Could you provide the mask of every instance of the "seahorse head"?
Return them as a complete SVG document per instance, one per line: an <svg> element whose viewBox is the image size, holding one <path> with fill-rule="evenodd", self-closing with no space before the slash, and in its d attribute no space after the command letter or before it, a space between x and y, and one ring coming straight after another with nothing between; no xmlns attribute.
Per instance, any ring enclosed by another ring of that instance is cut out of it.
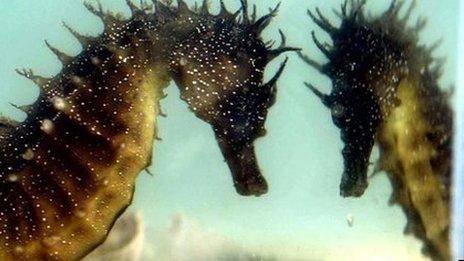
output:
<svg viewBox="0 0 464 261"><path fill-rule="evenodd" d="M380 111L374 95L369 91L363 88L340 88L337 92L333 92L329 95L321 96L324 104L330 109L333 122L340 130L341 138L344 144L342 152L344 160L344 170L340 185L340 194L343 196L361 196L367 186L367 173L371 151L374 144L375 134L380 121Z"/></svg>
<svg viewBox="0 0 464 261"><path fill-rule="evenodd" d="M310 84L307 85L322 101L331 111L333 122L339 128L344 146L342 153L344 160L344 170L340 186L340 195L345 196L352 196L357 197L362 195L367 186L367 174L371 152L375 142L375 137L382 120L399 102L396 96L396 90L407 68L406 53L409 49L408 43L399 38L392 42L390 37L382 31L391 16L391 10L379 18L373 19L366 16L362 10L365 1L344 1L340 15L342 20L340 25L337 29L316 8L316 15L309 11L309 15L315 23L328 33L332 41L332 47L328 44L319 42L313 31L312 35L314 43L324 54L329 61L323 65L301 54L300 55L306 62L330 78L333 86L329 95L323 94ZM399 24L391 27L391 30L399 30L401 26Z"/></svg>
<svg viewBox="0 0 464 261"><path fill-rule="evenodd" d="M214 16L207 11L192 14L190 29L189 33L183 32L183 38L177 41L170 54L170 65L173 77L181 91L181 97L198 117L212 125L216 138L227 163L231 170L235 186L239 194L246 195L260 195L267 192L267 184L260 171L255 156L253 142L265 133L264 125L268 110L273 103L276 95L275 83L284 69L285 63L283 63L275 76L267 83L262 83L264 70L269 61L281 53L294 49L285 46L284 37L282 46L274 50L270 50L270 46L262 41L259 36L276 12L277 8L273 10L267 15L257 20L254 14L248 16L246 2L242 1L242 14L240 22L237 18L239 12L233 14L228 12L222 3L222 9L219 15Z"/></svg>

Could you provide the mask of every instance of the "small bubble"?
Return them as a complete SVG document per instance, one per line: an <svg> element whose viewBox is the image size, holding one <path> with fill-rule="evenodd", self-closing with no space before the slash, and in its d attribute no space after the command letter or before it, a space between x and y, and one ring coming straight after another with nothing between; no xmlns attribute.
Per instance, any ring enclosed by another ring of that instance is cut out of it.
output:
<svg viewBox="0 0 464 261"><path fill-rule="evenodd" d="M346 219L349 226L352 227L354 223L354 218L353 214L349 213L348 215L347 213Z"/></svg>

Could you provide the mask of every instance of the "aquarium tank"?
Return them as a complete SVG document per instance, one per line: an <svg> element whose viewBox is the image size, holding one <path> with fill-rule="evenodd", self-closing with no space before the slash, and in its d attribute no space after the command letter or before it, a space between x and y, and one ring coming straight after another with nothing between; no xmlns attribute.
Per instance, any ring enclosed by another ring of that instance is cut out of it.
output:
<svg viewBox="0 0 464 261"><path fill-rule="evenodd" d="M383 0L264 0L86 0L25 0L0 2L1 26L0 169L0 260L158 260L162 261L337 260L464 260L464 103L464 54L460 48L464 42L464 5L459 1Z"/></svg>

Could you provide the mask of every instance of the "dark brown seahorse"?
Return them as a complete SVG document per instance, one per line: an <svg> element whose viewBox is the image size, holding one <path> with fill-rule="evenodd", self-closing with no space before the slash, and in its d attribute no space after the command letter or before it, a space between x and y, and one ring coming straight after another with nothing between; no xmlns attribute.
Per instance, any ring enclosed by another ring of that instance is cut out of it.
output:
<svg viewBox="0 0 464 261"><path fill-rule="evenodd" d="M41 88L40 96L34 104L23 108L28 116L24 122L16 123L6 119L0 122L0 260L77 260L84 256L104 240L114 221L131 202L135 177L150 164L153 139L156 135L156 116L160 113L159 102L164 96L163 91L171 79L175 79L182 91L182 96L199 117L212 124L224 155L231 168L238 192L245 195L258 195L266 192L266 186L255 161L252 142L264 133L264 121L275 94L275 83L284 66L268 84L261 84L265 65L280 53L291 49L284 46L271 51L258 35L275 14L276 10L260 19L248 14L246 1L242 1L242 11L232 14L225 9L223 1L221 12L217 15L210 14L206 0L200 8L190 9L184 1L178 1L177 7L154 0L152 6L144 3L139 7L126 0L133 14L127 19L103 10L99 3L98 8L85 4L90 11L101 18L104 24L104 32L97 37L85 36L66 26L82 45L83 51L74 58L47 44L63 63L62 72L51 78L38 76L28 69L18 72L32 80Z"/></svg>
<svg viewBox="0 0 464 261"><path fill-rule="evenodd" d="M178 27L187 28L189 35L173 35L177 40L170 57L171 71L177 84L181 91L181 97L198 117L212 125L217 140L223 154L231 170L237 192L242 195L253 195L258 196L267 192L267 184L257 164L253 143L258 138L266 134L264 125L269 107L274 103L276 92L275 84L285 66L286 62L282 63L276 75L266 84L262 84L264 69L269 62L283 52L297 49L285 46L285 38L281 32L282 45L274 50L269 50L270 46L266 46L259 38L260 34L277 12L278 6L267 15L257 19L255 13L250 16L246 13L247 7L246 1L242 1L244 13L243 20L238 26L234 23L236 14L229 13L222 3L222 10L217 20L199 16L195 22L180 19L176 21ZM189 29L190 25L195 26L194 30ZM196 45L190 43L201 43Z"/></svg>
<svg viewBox="0 0 464 261"><path fill-rule="evenodd" d="M433 49L418 44L419 32L425 25L425 20L421 18L413 28L406 24L414 6L414 1L403 17L398 14L403 2L392 1L391 7L380 16L367 16L363 8L366 1L345 1L339 14L342 21L340 27L336 28L316 9L317 15L308 12L313 21L329 34L333 42L333 46L320 43L313 34L313 39L315 43L328 59L328 63L321 65L308 57L300 54L305 61L330 78L333 86L330 94L323 94L310 84L307 85L331 111L333 122L340 128L342 141L346 144L343 151L345 166L340 187L341 195L358 197L362 195L367 186L367 172L370 156L374 143L378 144L381 154L377 168L387 172L394 189L391 202L400 204L407 216L408 222L405 232L413 233L425 243L424 251L436 260L450 260L450 255L448 235L449 229L449 216L452 128L452 111L448 102L449 95L438 86L437 81L440 76L440 64L431 54Z"/></svg>

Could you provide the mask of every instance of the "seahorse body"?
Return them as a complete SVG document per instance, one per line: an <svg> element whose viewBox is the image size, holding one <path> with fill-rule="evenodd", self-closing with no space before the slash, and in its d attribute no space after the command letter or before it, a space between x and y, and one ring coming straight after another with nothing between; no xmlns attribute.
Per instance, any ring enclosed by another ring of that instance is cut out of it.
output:
<svg viewBox="0 0 464 261"><path fill-rule="evenodd" d="M308 84L310 88L332 112L333 121L341 130L341 136L345 146L343 153L345 168L340 187L342 196L361 196L367 186L367 169L372 148L375 142L379 145L381 155L379 160L378 169L387 171L394 188L391 202L400 204L409 219L405 232L412 232L425 242L425 251L436 259L449 260L450 256L448 235L449 225L449 204L452 114L447 98L447 94L438 87L437 80L440 75L440 67L431 56L431 49L418 45L418 33L425 24L425 20L419 20L416 27L408 27L406 23L414 6L414 2L402 18L398 14L403 2L393 1L389 9L378 17L367 16L363 9L365 1L346 1L342 6L340 15L342 22L339 28L333 27L317 9L318 17L309 12L312 19L332 37L334 47L328 48L322 44L313 36L315 42L330 61L323 66L301 54L303 59L331 78L334 87L329 95L321 93L313 86Z"/></svg>
<svg viewBox="0 0 464 261"><path fill-rule="evenodd" d="M199 70L201 59L192 64L190 58L197 55L194 51L201 46L212 53L219 42L203 46L203 40L218 39L232 48L239 42L222 37L241 30L257 33L242 36L244 41L252 41L263 49L253 57L247 49L241 53L242 63L247 65L256 59L259 64L244 71L236 69L236 50L218 55L211 54L209 63L221 76L210 71L211 78L203 79L203 83L212 83L210 91L219 93L217 99L209 102L209 110L217 114L220 110L218 104L228 104L228 109L235 111L235 106L227 101L235 98L242 88L249 88L251 93L260 95L259 102L271 100L278 74L268 85L261 85L262 72L269 59L290 48L285 48L269 51L259 38L259 29L263 29L275 13L257 21L251 20L243 10L243 23L237 22L236 16L226 11L223 3L221 13L217 16L210 14L205 0L201 9L190 10L183 0L176 7L153 0L155 11L151 12L152 7L144 3L139 8L127 0L133 16L126 19L86 4L87 8L102 19L105 29L99 37L84 36L69 28L83 46L83 50L77 57L71 57L46 43L63 63L62 72L50 79L35 75L27 70L19 72L34 81L41 89L40 98L31 106L24 109L28 116L23 123L14 123L6 119L2 121L0 136L0 227L0 260L75 260L84 256L104 240L114 221L131 202L136 175L150 164L153 139L156 135L156 117L159 113L159 102L163 97L163 90L173 78L180 84L184 99L197 94L185 93L189 82L197 81L194 74L190 79L180 73L186 70ZM240 158L223 149L233 173L239 193L259 195L264 192L263 183L252 152ZM249 107L241 108L243 113L255 119L258 112L260 121L249 125L261 131L269 103L262 103L263 107L258 110ZM213 119L202 117L222 132L226 129L237 130L219 114ZM218 76L238 80L233 84L213 83ZM221 148L234 141L230 136L220 137ZM256 166L255 172L247 173L238 166ZM245 144L250 147L256 135L247 135ZM254 101L252 97L242 93L240 102ZM176 56L181 48L186 58ZM248 7L243 0L244 11ZM241 133L235 132L239 140ZM232 89L222 90L224 86ZM183 49L188 44L191 48Z"/></svg>

